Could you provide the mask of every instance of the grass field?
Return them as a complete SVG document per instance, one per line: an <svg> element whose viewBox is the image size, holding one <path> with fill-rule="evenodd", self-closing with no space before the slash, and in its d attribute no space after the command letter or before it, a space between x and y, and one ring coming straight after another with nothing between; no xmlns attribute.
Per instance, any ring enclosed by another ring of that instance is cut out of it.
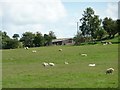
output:
<svg viewBox="0 0 120 90"><path fill-rule="evenodd" d="M4 50L2 51L3 55L2 54L3 78L2 87L5 88L117 88L118 86L118 46L119 45L116 44L112 45L104 45L106 46L100 45L95 45L75 46L55 46L45 47L35 48L31 48L28 50L22 49ZM42 62L54 62L56 66L52 67L48 66L49 67L44 67L42 66ZM112 67L113 67L115 70L112 75L106 75L105 72L107 68ZM89 67L88 64L90 63L94 63L97 65L94 67ZM81 56L81 53L87 53L88 56ZM63 49L62 53L57 50L59 49L61 48ZM68 66L64 64L65 61L69 62ZM32 49L37 51L36 53L32 53Z"/></svg>

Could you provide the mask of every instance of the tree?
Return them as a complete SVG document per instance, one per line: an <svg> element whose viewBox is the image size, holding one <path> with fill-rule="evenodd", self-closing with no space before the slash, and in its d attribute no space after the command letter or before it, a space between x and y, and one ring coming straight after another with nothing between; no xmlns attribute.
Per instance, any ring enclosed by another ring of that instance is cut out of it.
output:
<svg viewBox="0 0 120 90"><path fill-rule="evenodd" d="M96 29L95 36L94 34L95 39L101 40L104 36L106 32L105 31L103 28L104 27L100 27L97 31Z"/></svg>
<svg viewBox="0 0 120 90"><path fill-rule="evenodd" d="M15 34L14 33L13 38L18 40L19 34Z"/></svg>
<svg viewBox="0 0 120 90"><path fill-rule="evenodd" d="M81 31L83 36L89 38L90 37L95 38L94 34L95 36L95 31L98 30L101 24L101 18L100 20L98 15L94 15L94 10L90 7L88 8L84 11L83 17L80 19L81 24L82 24L79 28Z"/></svg>
<svg viewBox="0 0 120 90"><path fill-rule="evenodd" d="M110 18L106 17L105 19L104 17L103 23L103 27L108 34L109 36L109 38L114 37L114 36L117 32L117 21L115 21Z"/></svg>
<svg viewBox="0 0 120 90"><path fill-rule="evenodd" d="M44 42L43 43L44 39L41 33L37 32L35 35L33 42L35 45L35 47L43 46Z"/></svg>
<svg viewBox="0 0 120 90"><path fill-rule="evenodd" d="M8 39L6 42L6 46L3 48L8 49L13 49L18 48L19 42L18 40L14 39Z"/></svg>
<svg viewBox="0 0 120 90"><path fill-rule="evenodd" d="M56 37L53 31L49 31L49 32L48 36L47 34L44 34L44 41L45 45L51 45L52 40L55 39L56 39Z"/></svg>
<svg viewBox="0 0 120 90"><path fill-rule="evenodd" d="M118 32L117 20L116 22L114 19L111 31L112 35L112 38L114 38L115 34L119 33Z"/></svg>
<svg viewBox="0 0 120 90"><path fill-rule="evenodd" d="M49 35L45 34L44 35L44 45L46 46L50 45L51 39Z"/></svg>
<svg viewBox="0 0 120 90"><path fill-rule="evenodd" d="M80 45L83 41L84 43L85 39L82 34L83 33L77 32L77 35L72 39L75 41L75 45Z"/></svg>
<svg viewBox="0 0 120 90"><path fill-rule="evenodd" d="M8 33L0 31L0 33L2 38L1 42L2 41L1 49L2 47L2 49L6 48L7 42L9 39L10 41L10 37L6 34Z"/></svg>
<svg viewBox="0 0 120 90"><path fill-rule="evenodd" d="M119 19L116 21L117 25L117 31L120 36L120 20Z"/></svg>
<svg viewBox="0 0 120 90"><path fill-rule="evenodd" d="M84 10L84 14L82 14L83 16L80 20L81 24L82 24L79 28L81 31L83 36L85 37L90 35L91 27L90 29L91 24L90 26L91 23L90 22L94 14L94 12L92 8L90 6L89 8L86 8L85 12Z"/></svg>
<svg viewBox="0 0 120 90"><path fill-rule="evenodd" d="M22 39L21 37L20 41L23 42L24 46L27 47L34 47L34 43L33 43L35 35L36 34L34 34L31 32L26 32L22 34Z"/></svg>
<svg viewBox="0 0 120 90"><path fill-rule="evenodd" d="M5 49L11 49L18 48L19 41L16 39L12 39L8 36L6 32L4 32L0 31L0 38L2 35L2 42L1 40L2 44L1 42L2 46L1 44L0 48Z"/></svg>
<svg viewBox="0 0 120 90"><path fill-rule="evenodd" d="M93 15L95 16L91 18L90 25L91 31L90 29L91 35L91 37L95 39L97 37L95 35L96 31L101 31L101 27L100 27L102 20L98 18L100 17L97 15Z"/></svg>
<svg viewBox="0 0 120 90"><path fill-rule="evenodd" d="M56 39L56 37L53 31L49 31L49 35L51 39Z"/></svg>
<svg viewBox="0 0 120 90"><path fill-rule="evenodd" d="M2 31L0 31L0 49L2 49Z"/></svg>

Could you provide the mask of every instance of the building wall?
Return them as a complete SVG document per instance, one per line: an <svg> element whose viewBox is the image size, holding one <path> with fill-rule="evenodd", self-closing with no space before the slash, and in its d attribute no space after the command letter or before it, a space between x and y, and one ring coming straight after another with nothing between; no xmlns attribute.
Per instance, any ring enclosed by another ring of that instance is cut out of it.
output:
<svg viewBox="0 0 120 90"><path fill-rule="evenodd" d="M74 43L73 39L66 39L64 40L52 42L53 45L73 45Z"/></svg>

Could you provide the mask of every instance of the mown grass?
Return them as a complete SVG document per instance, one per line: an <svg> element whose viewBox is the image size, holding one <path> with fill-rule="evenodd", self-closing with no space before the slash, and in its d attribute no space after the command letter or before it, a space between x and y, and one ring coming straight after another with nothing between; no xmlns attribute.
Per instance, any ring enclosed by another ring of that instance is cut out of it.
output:
<svg viewBox="0 0 120 90"><path fill-rule="evenodd" d="M117 88L118 86L118 46L119 45L116 44L112 45L107 45L105 46L101 45L97 45L77 46L53 46L49 47L31 48L28 50L22 49L4 50L2 51L3 55L2 59L3 69L3 83L2 81L3 88L56 88L106 88ZM54 67L44 67L42 66L42 62L52 62L56 63ZM105 70L110 67L113 67L115 70L113 74L111 75L107 75L105 74ZM88 64L90 63L94 63L97 65L94 67L89 67ZM81 56L81 53L87 53L88 57ZM61 48L63 49L62 53L57 50L59 49ZM64 64L65 61L69 62L68 66ZM32 53L32 49L37 51L36 53Z"/></svg>

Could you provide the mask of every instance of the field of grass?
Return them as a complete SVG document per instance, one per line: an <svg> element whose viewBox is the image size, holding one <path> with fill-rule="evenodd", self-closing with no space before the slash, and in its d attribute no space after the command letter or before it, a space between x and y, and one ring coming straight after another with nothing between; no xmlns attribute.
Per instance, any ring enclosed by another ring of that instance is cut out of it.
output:
<svg viewBox="0 0 120 90"><path fill-rule="evenodd" d="M100 45L96 45L76 46L53 46L47 47L31 48L28 50L23 49L3 50L2 53L2 63L3 69L2 67L3 72L3 76L2 87L5 88L117 88L118 86L118 46L119 45L116 44L112 45L104 45L106 46ZM46 67L42 66L42 62L54 62L55 66L53 67L49 67L51 66ZM110 75L106 75L105 72L107 68L112 67L116 70ZM94 63L97 65L94 67L89 67L88 64L90 63ZM81 56L81 53L85 53L89 56ZM68 66L64 64L65 61L69 62ZM64 50L61 52L57 51L61 48ZM37 51L36 53L32 53L32 49Z"/></svg>

